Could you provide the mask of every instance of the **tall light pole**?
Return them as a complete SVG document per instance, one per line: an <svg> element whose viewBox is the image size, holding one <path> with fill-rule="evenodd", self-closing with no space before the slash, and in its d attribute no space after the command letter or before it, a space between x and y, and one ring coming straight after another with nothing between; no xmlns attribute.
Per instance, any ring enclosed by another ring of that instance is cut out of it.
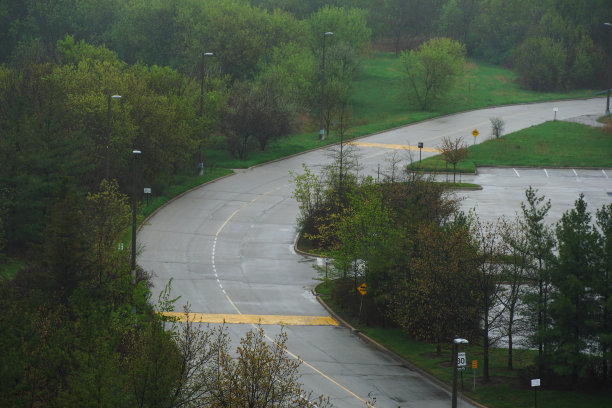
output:
<svg viewBox="0 0 612 408"><path fill-rule="evenodd" d="M132 170L133 175L132 182L132 225L131 248L131 272L134 277L136 273L136 209L137 205L136 192L136 160L137 156L141 154L141 150L132 150L133 157L133 161Z"/></svg>
<svg viewBox="0 0 612 408"><path fill-rule="evenodd" d="M121 99L121 95L108 95L107 113L107 117L106 138L106 146L105 169L105 179L108 181L110 178L110 131L111 109L111 99Z"/></svg>
<svg viewBox="0 0 612 408"><path fill-rule="evenodd" d="M608 117L610 114L610 96L611 80L612 60L611 56L612 50L611 46L612 42L612 23L607 22L603 24L608 28L608 49L607 56L608 54L607 63L608 61L606 72L607 70L607 96L606 111L605 113Z"/></svg>
<svg viewBox="0 0 612 408"><path fill-rule="evenodd" d="M203 113L204 89L204 67L205 57L212 57L214 54L211 52L202 53L201 59L200 74L200 102L198 116L201 120ZM199 154L199 161L198 163L199 175L203 175L203 149L204 135L202 131L200 143Z"/></svg>
<svg viewBox="0 0 612 408"><path fill-rule="evenodd" d="M457 408L457 374L458 352L458 344L467 344L468 340L461 338L454 338L452 346L452 356L453 376L452 399L452 408Z"/></svg>
<svg viewBox="0 0 612 408"><path fill-rule="evenodd" d="M322 77L321 84L321 103L320 122L319 139L322 140L325 138L324 127L324 113L325 99L324 95L325 79L325 57L326 41L326 37L333 35L333 32L325 32L323 35L322 61L321 68L321 73Z"/></svg>

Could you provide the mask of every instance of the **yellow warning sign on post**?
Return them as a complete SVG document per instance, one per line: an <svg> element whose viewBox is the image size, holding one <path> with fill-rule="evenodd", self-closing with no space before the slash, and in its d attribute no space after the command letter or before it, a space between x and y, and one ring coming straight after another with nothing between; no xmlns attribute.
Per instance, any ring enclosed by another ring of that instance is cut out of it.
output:
<svg viewBox="0 0 612 408"><path fill-rule="evenodd" d="M476 129L475 128L472 132L472 135L476 138L479 134L478 130Z"/></svg>
<svg viewBox="0 0 612 408"><path fill-rule="evenodd" d="M360 292L362 296L367 294L367 285L368 284L364 283L357 288L359 292Z"/></svg>
<svg viewBox="0 0 612 408"><path fill-rule="evenodd" d="M473 360L472 363L472 369L477 369L478 363L477 365L477 360Z"/></svg>

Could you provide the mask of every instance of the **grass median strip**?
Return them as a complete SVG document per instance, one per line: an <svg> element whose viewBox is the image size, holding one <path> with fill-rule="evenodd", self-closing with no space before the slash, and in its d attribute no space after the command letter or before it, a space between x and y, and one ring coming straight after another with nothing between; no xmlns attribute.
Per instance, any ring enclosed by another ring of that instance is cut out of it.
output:
<svg viewBox="0 0 612 408"><path fill-rule="evenodd" d="M164 312L163 315L181 322L189 320L198 323L256 324L269 325L302 326L337 326L338 324L334 319L328 316L307 316L285 315L264 315L242 314L220 314L198 313L188 313L188 314L177 312Z"/></svg>
<svg viewBox="0 0 612 408"><path fill-rule="evenodd" d="M392 144L388 144L368 142L354 141L356 142L352 142L346 143L354 146L365 147L370 147L390 149L399 150L419 150L419 146L410 145ZM422 150L427 152L436 153L440 153L440 149L434 148L423 147Z"/></svg>

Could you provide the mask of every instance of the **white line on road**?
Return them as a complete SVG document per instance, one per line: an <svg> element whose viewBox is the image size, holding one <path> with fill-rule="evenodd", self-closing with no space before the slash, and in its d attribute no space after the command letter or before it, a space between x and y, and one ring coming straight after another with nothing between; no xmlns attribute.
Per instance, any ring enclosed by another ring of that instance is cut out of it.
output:
<svg viewBox="0 0 612 408"><path fill-rule="evenodd" d="M576 177L578 177L578 175L576 171L574 170L576 169L572 169L573 172Z"/></svg>
<svg viewBox="0 0 612 408"><path fill-rule="evenodd" d="M544 171L546 175L547 178L549 178L549 177L548 173L546 169L544 169Z"/></svg>
<svg viewBox="0 0 612 408"><path fill-rule="evenodd" d="M519 172L515 169L513 167L514 172L516 173L517 177L521 177L520 176Z"/></svg>
<svg viewBox="0 0 612 408"><path fill-rule="evenodd" d="M367 406L372 406L369 402L359 396L323 372L312 365L286 349L285 352L295 359L301 362L321 376L337 386ZM217 238L224 228L235 215L248 206L257 200L275 191L275 188L255 198L238 209L229 217L217 231L213 245L213 254L216 249ZM229 296L217 278L217 280L219 285L226 298L236 311L239 314L243 314L242 313ZM274 342L267 334L266 336L270 342ZM216 271L214 260L214 254L213 257L213 267Z"/></svg>
<svg viewBox="0 0 612 408"><path fill-rule="evenodd" d="M609 178L605 171L602 169L602 172L607 179Z"/></svg>

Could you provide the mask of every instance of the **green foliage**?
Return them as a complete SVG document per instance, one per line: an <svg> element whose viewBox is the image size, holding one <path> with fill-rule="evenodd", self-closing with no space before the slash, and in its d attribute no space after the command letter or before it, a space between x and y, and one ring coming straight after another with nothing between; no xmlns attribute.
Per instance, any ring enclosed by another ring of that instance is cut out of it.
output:
<svg viewBox="0 0 612 408"><path fill-rule="evenodd" d="M416 50L403 52L401 57L407 80L407 90L421 109L426 110L436 104L444 95L448 93L457 79L462 74L465 54L465 46L455 41L445 38L434 38L424 43Z"/></svg>
<svg viewBox="0 0 612 408"><path fill-rule="evenodd" d="M579 376L584 378L588 364L588 353L593 350L589 344L596 334L597 321L601 316L598 307L597 291L593 291L598 263L596 253L597 235L590 225L591 217L587 210L587 205L582 194L575 203L574 208L564 213L556 228L556 235L558 243L558 255L550 276L551 283L556 289L551 295L550 314L553 322L548 341L553 349L550 358L552 367L558 374L570 376L573 384L577 383Z"/></svg>
<svg viewBox="0 0 612 408"><path fill-rule="evenodd" d="M574 26L571 22L569 16L565 19L554 11L549 11L541 19L538 25L531 29L530 34L517 49L513 64L519 74L519 81L528 88L540 91L562 89L570 89L581 86L595 84L595 69L597 57L592 39L588 36L584 28Z"/></svg>
<svg viewBox="0 0 612 408"><path fill-rule="evenodd" d="M528 278L537 290L533 292L527 292L524 296L523 301L528 307L529 314L533 325L532 331L533 335L532 343L538 345L539 373L543 373L545 354L549 351L545 340L547 331L549 327L549 309L551 285L550 278L550 271L554 260L553 253L556 243L552 230L544 221L551 206L550 200L545 201L545 196L537 196L537 190L530 187L525 191L526 201L521 203L522 217L519 222L525 237L525 246L519 249L528 259Z"/></svg>
<svg viewBox="0 0 612 408"><path fill-rule="evenodd" d="M83 40L76 42L73 35L65 35L67 36L63 39L58 40L56 48L62 65L78 65L80 61L87 60L106 61L114 64L118 64L119 60L117 55L114 51L110 50L103 46L95 46L87 43Z"/></svg>
<svg viewBox="0 0 612 408"><path fill-rule="evenodd" d="M440 17L441 30L447 36L455 39L465 44L469 54L473 51L475 41L474 34L475 29L474 27L475 21L479 14L481 5L479 0L449 0L443 5Z"/></svg>
<svg viewBox="0 0 612 408"><path fill-rule="evenodd" d="M100 184L100 191L94 194L88 193L86 200L86 212L88 219L89 232L92 236L92 249L95 254L97 264L102 272L102 265L108 265L108 270L99 274L99 280L102 284L103 275L112 279L113 270L121 265L121 259L117 257L117 249L121 235L129 227L131 220L131 212L128 197L120 193L116 180L111 181L103 180Z"/></svg>
<svg viewBox="0 0 612 408"><path fill-rule="evenodd" d="M473 338L479 330L480 313L478 305L481 294L473 290L477 287L478 274L468 233L462 225L452 224L444 228L431 224L421 226L417 232L413 260L409 271L399 283L399 287L394 299L395 303L393 314L400 326L417 339L440 345L448 342L457 336Z"/></svg>
<svg viewBox="0 0 612 408"><path fill-rule="evenodd" d="M212 63L219 67L222 73L230 75L233 80L251 79L256 76L258 64L267 61L273 49L300 40L303 35L302 25L293 17L286 13L277 12L269 13L244 2L232 0L214 1L187 1L178 13L177 22L181 29L178 45L187 67L194 67L202 52L215 52Z"/></svg>
<svg viewBox="0 0 612 408"><path fill-rule="evenodd" d="M612 205L610 204L597 210L596 214L597 236L597 242L595 246L597 253L597 263L593 286L595 290L598 307L601 316L595 330L598 338L602 357L602 377L610 376L608 369L608 363L612 358Z"/></svg>
<svg viewBox="0 0 612 408"><path fill-rule="evenodd" d="M487 0L480 3L480 12L475 19L475 23L471 26L474 32L469 38L474 42L467 49L475 50L473 54L495 64L503 64L511 62L512 53L517 45L521 43L529 29L536 24L545 7L544 1L535 2L528 0L514 0L510 1L500 0Z"/></svg>
<svg viewBox="0 0 612 408"><path fill-rule="evenodd" d="M372 30L368 27L366 17L367 14L365 10L356 8L349 8L326 5L310 16L307 21L309 32L309 43L312 50L319 53L322 48L323 34L326 32L333 32L333 37L329 38L330 45L334 43L344 43L354 50L359 53L364 53L369 45Z"/></svg>

